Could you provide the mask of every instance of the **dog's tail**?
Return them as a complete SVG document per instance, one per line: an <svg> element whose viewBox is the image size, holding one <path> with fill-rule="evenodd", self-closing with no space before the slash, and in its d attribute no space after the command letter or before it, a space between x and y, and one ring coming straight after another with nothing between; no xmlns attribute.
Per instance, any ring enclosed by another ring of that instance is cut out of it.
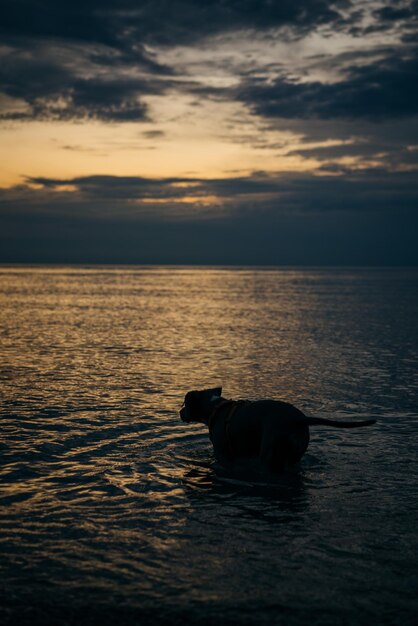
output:
<svg viewBox="0 0 418 626"><path fill-rule="evenodd" d="M340 428L353 428L367 426L375 424L376 420L373 419L369 420L353 421L333 420L324 418L310 417L305 416L305 423L310 426L319 425L330 426Z"/></svg>

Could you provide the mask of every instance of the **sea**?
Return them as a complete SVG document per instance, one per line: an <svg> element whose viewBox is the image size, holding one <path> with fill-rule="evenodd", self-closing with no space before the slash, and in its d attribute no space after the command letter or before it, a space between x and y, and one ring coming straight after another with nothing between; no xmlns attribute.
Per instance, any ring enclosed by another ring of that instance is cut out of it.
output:
<svg viewBox="0 0 418 626"><path fill-rule="evenodd" d="M6 625L201 625L414 625L418 614L418 268L299 268L119 266L0 266L0 621ZM376 425L352 430L311 426L311 442L299 466L273 477L244 466L223 467L216 459L204 425L182 423L178 414L186 391L221 386L226 399L286 399L308 415L337 419L376 419Z"/></svg>

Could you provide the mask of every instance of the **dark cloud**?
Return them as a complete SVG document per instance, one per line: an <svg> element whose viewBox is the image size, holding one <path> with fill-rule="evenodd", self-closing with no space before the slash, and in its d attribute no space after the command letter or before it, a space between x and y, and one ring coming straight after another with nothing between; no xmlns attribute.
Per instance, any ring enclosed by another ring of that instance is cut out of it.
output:
<svg viewBox="0 0 418 626"><path fill-rule="evenodd" d="M377 9L372 13L377 20L385 22L398 22L417 17L418 2L414 1L399 4L397 5L389 4Z"/></svg>
<svg viewBox="0 0 418 626"><path fill-rule="evenodd" d="M354 166L365 167L372 162L389 171L406 170L413 167L418 170L418 125L411 126L410 122L407 120L393 125L388 124L382 129L380 125L376 125L370 129L369 125L345 128L346 135L341 139L341 143L331 142L327 145L323 145L312 147L302 146L287 153L289 155L298 155L308 159L315 159L323 163L323 169L340 169L339 161L347 162L347 158L355 159ZM331 128L337 137L339 133L339 128ZM326 131L322 128L322 138ZM350 169L346 163L345 169Z"/></svg>
<svg viewBox="0 0 418 626"><path fill-rule="evenodd" d="M339 9L348 9L352 3L348 0L282 0L275 2L267 0L162 0L78 0L59 2L47 0L41 3L36 0L3 0L0 18L0 34L16 37L58 38L73 41L94 42L112 46L128 48L135 42L169 45L195 41L204 36L223 32L249 28L268 29L286 26L306 31L322 24L336 23L343 18Z"/></svg>
<svg viewBox="0 0 418 626"><path fill-rule="evenodd" d="M137 211L132 212L133 218L149 213L150 206L155 214L176 215L175 207L184 200L191 219L199 213L189 201L191 196L196 199L217 198L207 205L206 214L231 214L244 210L248 213L260 214L265 211L272 215L288 213L304 215L343 211L352 212L364 211L397 213L401 210L415 213L418 201L418 190L415 172L390 172L382 168L370 168L354 172L345 170L345 176L337 176L333 174L285 173L273 175L261 172L249 176L212 179L186 178L165 178L155 179L139 177L93 176L59 179L38 177L28 179L27 184L8 190L2 190L1 199L3 210L16 206L25 206L28 197L32 194L32 204L44 205L48 214L54 215L57 205L72 206L73 214L84 215L85 207L103 206L104 201L114 208L106 215L106 219L117 217L121 208L136 202ZM147 200L146 204L141 207L140 200Z"/></svg>
<svg viewBox="0 0 418 626"><path fill-rule="evenodd" d="M271 2L267 0L153 0L78 0L61 2L30 0L3 0L0 10L0 34L4 45L0 57L0 92L17 100L16 106L8 108L2 115L2 119L99 119L105 121L139 121L147 119L147 108L141 99L144 95L163 93L170 84L167 78L173 70L156 62L146 45L176 45L180 43L193 43L209 35L242 29L268 29L286 26L301 34L321 24L330 23L336 24L341 17L338 8L348 6L348 0L311 0Z"/></svg>
<svg viewBox="0 0 418 626"><path fill-rule="evenodd" d="M414 116L418 114L418 83L416 79L418 72L418 48L404 51L403 56L393 55L374 63L359 67L353 66L345 70L343 80L330 84L318 82L297 82L281 76L274 81L265 81L255 78L244 81L238 92L237 97L248 105L259 115L267 117L310 119L349 119L364 118L371 121L380 121L388 119Z"/></svg>
<svg viewBox="0 0 418 626"><path fill-rule="evenodd" d="M65 180L47 179L32 180L39 188L21 186L0 192L0 214L2 225L0 236L1 262L206 263L273 264L417 264L416 236L418 191L412 173L391 173L381 170L369 170L353 174L316 176L305 174L274 176L259 173L252 176L226 179L154 179L95 176ZM202 196L217 195L220 203L209 206L181 203L184 196ZM190 181L194 185L186 189L182 185ZM143 204L137 202L141 198L151 201Z"/></svg>
<svg viewBox="0 0 418 626"><path fill-rule="evenodd" d="M157 129L153 130L145 131L142 133L142 136L148 139L155 139L163 137L166 134L162 131Z"/></svg>
<svg viewBox="0 0 418 626"><path fill-rule="evenodd" d="M123 199L136 199L153 197L158 199L163 198L179 198L192 195L196 196L216 194L221 197L254 194L276 193L282 189L285 183L281 178L277 178L262 173L250 177L222 178L218 179L180 178L154 178L103 176L99 175L66 179L55 179L39 177L27 179L29 183L40 185L47 189L58 189L62 187L76 187L79 192L98 198L108 197Z"/></svg>
<svg viewBox="0 0 418 626"><path fill-rule="evenodd" d="M370 2L369 7L368 19L363 22L359 21L354 21L349 32L355 36L364 37L378 33L383 33L390 32L393 34L416 29L418 16L418 4L417 0L381 0L378 2ZM365 2L362 7L366 7Z"/></svg>
<svg viewBox="0 0 418 626"><path fill-rule="evenodd" d="M22 38L43 40L47 39L77 41L88 43L98 43L111 46L117 46L121 44L121 27L123 22L117 21L120 14L131 9L134 2L121 0L116 1L100 0L74 0L57 3L52 0L45 0L41 3L37 0L5 0L1 3L0 24L0 33L8 39ZM126 23L129 18L126 14Z"/></svg>
<svg viewBox="0 0 418 626"><path fill-rule="evenodd" d="M41 177L29 178L28 183L42 186L45 190L58 191L62 189L75 188L77 192L73 194L76 203L82 198L112 202L116 199L123 201L131 201L151 198L158 199L176 199L186 195L185 189L177 186L186 183L199 184L194 179L174 178L155 179L139 177L119 176L93 175L84 177L78 177L70 179L57 179Z"/></svg>
<svg viewBox="0 0 418 626"><path fill-rule="evenodd" d="M164 68L158 66L159 72L156 77L149 73L150 68L155 72L156 63L149 59L144 51L138 51L134 68L126 62L125 58L117 53L102 50L100 55L94 49L40 46L34 51L29 44L26 48L9 47L0 53L0 81L1 91L10 97L25 104L25 109L11 110L3 113L2 118L35 119L100 119L106 121L125 121L144 120L147 116L147 108L140 98L145 94L163 93L168 83L161 78ZM96 62L99 55L100 65Z"/></svg>
<svg viewBox="0 0 418 626"><path fill-rule="evenodd" d="M176 69L159 64L153 56L150 46L194 45L208 36L243 30L270 33L271 38L301 37L320 27L334 34L340 30L351 32L356 25L361 35L364 9L353 0L283 0L276 2L265 0L81 0L59 2L30 0L3 0L0 11L0 33L4 45L0 57L0 91L18 102L3 113L3 119L97 119L117 122L146 120L148 112L144 100L145 95L164 93L175 85L171 78ZM416 114L417 108L417 54L406 47L387 54L384 60L356 67L358 60L369 52L352 53L352 66L346 67L344 78L337 83L299 82L281 73L275 81L264 82L259 77L260 67L255 68L253 76L244 77L238 97L259 115L267 117L322 119L363 117L378 119ZM369 4L374 26L387 28L403 23L403 38L414 36L410 29L418 2L412 0L394 6ZM208 88L197 89L195 84L194 93L231 98L230 92ZM191 82L177 80L175 88L193 91ZM348 52L345 59L340 56L338 62L348 64ZM328 63L335 65L336 59L328 59Z"/></svg>

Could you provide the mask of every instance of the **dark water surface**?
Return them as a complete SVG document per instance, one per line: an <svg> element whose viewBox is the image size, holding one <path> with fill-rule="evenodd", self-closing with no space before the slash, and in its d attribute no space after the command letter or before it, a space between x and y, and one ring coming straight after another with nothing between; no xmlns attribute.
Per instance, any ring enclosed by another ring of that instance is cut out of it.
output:
<svg viewBox="0 0 418 626"><path fill-rule="evenodd" d="M172 624L183 623L216 624L413 624L418 611L417 528L417 434L418 270L315 270L160 268L4 268L0 269L0 333L1 488L0 537L1 617L6 624ZM336 418L377 416L378 425L356 431L311 428L311 444L298 470L274 480L226 470L216 465L204 428L181 423L176 414L186 390L223 384L225 397L288 399L308 414Z"/></svg>

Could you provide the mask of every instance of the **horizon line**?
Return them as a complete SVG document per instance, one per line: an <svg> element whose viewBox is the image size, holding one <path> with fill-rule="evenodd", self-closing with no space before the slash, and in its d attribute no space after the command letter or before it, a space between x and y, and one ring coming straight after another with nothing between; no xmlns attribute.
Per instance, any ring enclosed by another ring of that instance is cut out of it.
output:
<svg viewBox="0 0 418 626"><path fill-rule="evenodd" d="M0 262L0 268L36 268L59 267L92 268L99 267L108 268L112 267L131 268L149 267L164 268L194 268L198 269L211 268L222 269L220 268L241 269L251 268L260 269L281 269L285 270L310 269L373 269L377 270L384 269L418 269L418 265L410 264L391 265L375 264L280 264L212 263L162 263L140 262L136 263L116 262Z"/></svg>

